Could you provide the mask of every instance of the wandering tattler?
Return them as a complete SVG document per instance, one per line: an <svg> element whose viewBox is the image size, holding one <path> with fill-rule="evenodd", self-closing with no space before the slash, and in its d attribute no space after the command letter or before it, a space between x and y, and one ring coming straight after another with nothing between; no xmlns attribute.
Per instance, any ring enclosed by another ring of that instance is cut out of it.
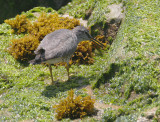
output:
<svg viewBox="0 0 160 122"><path fill-rule="evenodd" d="M51 64L55 64L61 62L65 62L67 63L67 67L66 67L68 74L68 80L69 78L69 61L72 56L76 50L78 43L85 40L90 40L94 42L100 46L103 47L104 45L95 39L90 35L88 30L84 27L82 26L78 26L71 30L67 29L60 29L53 32L45 36L38 47L35 51L34 53L36 54L35 59L31 60L30 63L34 65L37 64L44 63L48 63L51 76L52 84L54 84L52 73L52 69Z"/></svg>

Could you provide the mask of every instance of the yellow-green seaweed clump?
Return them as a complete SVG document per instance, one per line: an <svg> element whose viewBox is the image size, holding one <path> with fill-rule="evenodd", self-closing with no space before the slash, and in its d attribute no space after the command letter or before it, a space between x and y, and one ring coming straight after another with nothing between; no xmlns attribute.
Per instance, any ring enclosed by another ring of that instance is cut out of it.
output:
<svg viewBox="0 0 160 122"><path fill-rule="evenodd" d="M25 35L24 37L19 39L15 39L11 40L13 42L10 44L11 46L8 51L15 59L23 61L30 60L34 58L34 50L38 47L39 43L38 37L37 39L36 37L29 35Z"/></svg>
<svg viewBox="0 0 160 122"><path fill-rule="evenodd" d="M73 18L73 19L62 17L60 17L57 13L53 14L50 14L42 13L37 20L38 21L33 22L33 25L29 27L28 28L29 35L30 34L34 35L39 38L40 41L48 34L55 31L55 30L62 29L72 29L77 26L81 24L80 23L79 20Z"/></svg>
<svg viewBox="0 0 160 122"><path fill-rule="evenodd" d="M17 15L15 19L9 20L5 20L5 23L9 24L12 28L14 30L12 31L19 34L22 33L27 32L29 26L31 26L31 23L26 16L27 15Z"/></svg>
<svg viewBox="0 0 160 122"><path fill-rule="evenodd" d="M19 39L15 39L11 40L12 44L11 42L9 49L9 52L14 58L22 61L26 61L30 60L34 58L34 51L38 46L41 40L48 34L56 30L64 28L71 29L73 29L75 26L80 25L79 20L66 18L62 17L59 17L58 14L51 14L47 15L46 13L42 13L40 17L34 22L31 25L31 23L27 18L25 15L17 15L15 19L9 20L5 20L6 23L11 25L12 28L19 34L24 32L28 32L28 36L25 36Z"/></svg>
<svg viewBox="0 0 160 122"><path fill-rule="evenodd" d="M92 50L93 52L92 43L91 41L83 41L79 43L77 47L77 49L74 54L72 58L72 62L78 64L93 64L94 62L93 57L92 59L93 55L93 54Z"/></svg>
<svg viewBox="0 0 160 122"><path fill-rule="evenodd" d="M71 89L68 93L68 97L65 99L60 101L59 105L56 105L52 107L57 109L55 110L56 114L57 112L56 117L59 121L60 120L64 118L68 118L72 119L79 118L83 118L84 116L91 115L95 112L94 110L94 106L95 100L93 99L89 96L84 97L78 96L74 97L74 91L72 90Z"/></svg>
<svg viewBox="0 0 160 122"><path fill-rule="evenodd" d="M72 63L81 64L93 64L94 62L94 58L93 60L94 53L92 52L96 49L100 49L100 46L99 46L93 42L91 41L83 41L79 43L75 52L73 56L72 57ZM106 46L105 37L103 35L99 35L95 37L95 39L102 43L103 43L104 46Z"/></svg>

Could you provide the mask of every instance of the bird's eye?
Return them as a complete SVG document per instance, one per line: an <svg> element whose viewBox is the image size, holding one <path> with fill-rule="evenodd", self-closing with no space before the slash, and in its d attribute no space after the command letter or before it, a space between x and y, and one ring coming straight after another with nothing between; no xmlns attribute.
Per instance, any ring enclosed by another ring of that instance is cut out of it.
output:
<svg viewBox="0 0 160 122"><path fill-rule="evenodd" d="M85 34L90 38L91 38L91 34L90 36L89 32L85 31Z"/></svg>

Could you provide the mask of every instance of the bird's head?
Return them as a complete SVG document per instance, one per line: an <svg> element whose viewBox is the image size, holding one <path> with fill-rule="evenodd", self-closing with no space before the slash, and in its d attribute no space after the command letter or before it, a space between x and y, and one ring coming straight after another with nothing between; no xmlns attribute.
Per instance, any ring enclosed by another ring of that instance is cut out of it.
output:
<svg viewBox="0 0 160 122"><path fill-rule="evenodd" d="M92 38L91 35L90 35L88 30L83 26L78 26L74 28L73 31L76 35L78 39L79 42L86 40L90 40Z"/></svg>
<svg viewBox="0 0 160 122"><path fill-rule="evenodd" d="M105 46L100 42L95 39L89 34L89 30L83 26L78 26L74 28L73 31L76 35L78 39L78 43L82 41L89 40L93 41L94 42L100 46L103 47Z"/></svg>

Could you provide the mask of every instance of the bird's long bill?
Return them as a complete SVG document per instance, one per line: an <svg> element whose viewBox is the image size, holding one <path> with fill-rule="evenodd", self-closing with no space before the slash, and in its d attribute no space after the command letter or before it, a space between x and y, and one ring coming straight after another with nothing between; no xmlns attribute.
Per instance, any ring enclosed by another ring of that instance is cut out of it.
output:
<svg viewBox="0 0 160 122"><path fill-rule="evenodd" d="M105 47L102 43L94 38L88 33L86 33L87 35L91 40L92 41L98 45L103 48L104 47Z"/></svg>
<svg viewBox="0 0 160 122"><path fill-rule="evenodd" d="M91 40L99 46L103 48L104 47L105 47L102 43L94 38L91 38Z"/></svg>

